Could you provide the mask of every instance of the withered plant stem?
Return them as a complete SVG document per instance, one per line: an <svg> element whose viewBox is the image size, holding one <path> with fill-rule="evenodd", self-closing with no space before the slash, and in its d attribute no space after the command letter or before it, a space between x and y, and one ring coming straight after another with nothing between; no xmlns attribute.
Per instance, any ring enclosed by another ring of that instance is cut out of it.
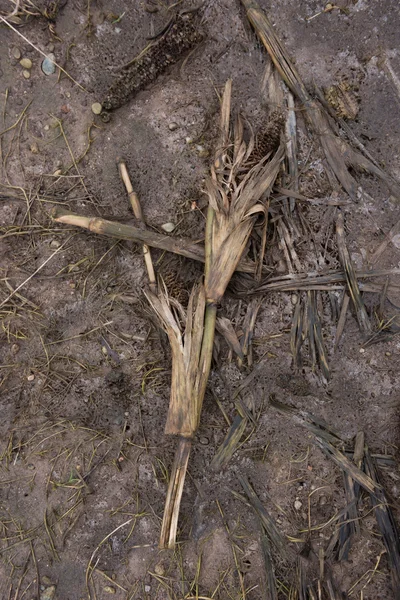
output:
<svg viewBox="0 0 400 600"><path fill-rule="evenodd" d="M133 188L129 175L125 161L122 159L118 159L118 165L119 173L127 191L130 203L136 219L145 224L145 221L139 198ZM151 290L155 295L157 292L157 285L155 273L150 250L149 246L147 244L143 244L143 253L146 267L149 279L149 285Z"/></svg>
<svg viewBox="0 0 400 600"><path fill-rule="evenodd" d="M86 216L75 214L60 207L54 207L50 213L54 221L86 229L94 233L114 238L130 240L140 244L146 244L151 247L167 251L203 263L205 259L203 246L188 240L180 239L148 230L144 230L134 226L120 223L115 221L111 221L98 217ZM237 271L246 273L253 274L255 270L255 264L251 261L247 259L242 259L237 266Z"/></svg>

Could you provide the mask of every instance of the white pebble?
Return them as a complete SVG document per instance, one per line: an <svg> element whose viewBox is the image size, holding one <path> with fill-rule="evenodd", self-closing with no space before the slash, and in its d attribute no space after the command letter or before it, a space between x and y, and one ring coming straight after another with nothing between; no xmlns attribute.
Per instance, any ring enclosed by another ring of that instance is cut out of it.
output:
<svg viewBox="0 0 400 600"><path fill-rule="evenodd" d="M299 511L302 507L302 502L300 500L296 500L294 503L294 506L295 510Z"/></svg>
<svg viewBox="0 0 400 600"><path fill-rule="evenodd" d="M176 226L174 223L170 222L169 222L162 225L161 224L161 228L166 232L169 233L173 232Z"/></svg>

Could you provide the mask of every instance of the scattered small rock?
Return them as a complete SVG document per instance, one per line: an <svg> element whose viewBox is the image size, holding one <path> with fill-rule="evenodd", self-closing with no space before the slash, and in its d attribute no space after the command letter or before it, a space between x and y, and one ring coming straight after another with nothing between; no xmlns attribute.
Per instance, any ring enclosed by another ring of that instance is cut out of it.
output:
<svg viewBox="0 0 400 600"><path fill-rule="evenodd" d="M62 170L60 169L56 169L58 170L54 171L53 175L55 176L59 176L62 175Z"/></svg>
<svg viewBox="0 0 400 600"><path fill-rule="evenodd" d="M61 243L57 240L52 240L50 244L50 247L55 249L60 247L61 245Z"/></svg>
<svg viewBox="0 0 400 600"><path fill-rule="evenodd" d="M40 596L40 600L52 600L54 599L56 590L56 586L54 585L52 585L48 587L42 592Z"/></svg>
<svg viewBox="0 0 400 600"><path fill-rule="evenodd" d="M203 147L197 147L201 149L198 150L198 154L200 158L207 158L210 154L209 150Z"/></svg>
<svg viewBox="0 0 400 600"><path fill-rule="evenodd" d="M150 592L151 590L151 586L149 585L145 585L145 589L144 587L146 593Z"/></svg>
<svg viewBox="0 0 400 600"><path fill-rule="evenodd" d="M161 228L166 232L169 233L173 232L176 226L174 223L170 222L169 222L162 225L161 224Z"/></svg>
<svg viewBox="0 0 400 600"><path fill-rule="evenodd" d="M48 51L51 53L53 53L55 49L55 45L52 43L51 42L48 46Z"/></svg>
<svg viewBox="0 0 400 600"><path fill-rule="evenodd" d="M203 436L199 438L201 439L199 440L202 445L208 445L209 443L209 439L207 437Z"/></svg>
<svg viewBox="0 0 400 600"><path fill-rule="evenodd" d="M165 569L163 564L161 563L159 563L155 565L155 573L160 576L166 575L165 574Z"/></svg>
<svg viewBox="0 0 400 600"><path fill-rule="evenodd" d="M13 345L12 343L11 350L11 354L15 355L19 352L20 348L18 344L14 343Z"/></svg>
<svg viewBox="0 0 400 600"><path fill-rule="evenodd" d="M27 379L30 382L34 381L35 377L35 376L36 375L32 374L28 376Z"/></svg>
<svg viewBox="0 0 400 600"><path fill-rule="evenodd" d="M32 67L32 61L28 58L24 58L20 60L20 65L25 69L30 70Z"/></svg>
<svg viewBox="0 0 400 600"><path fill-rule="evenodd" d="M291 299L292 305L296 305L298 301L298 296L296 294L292 294L291 297Z"/></svg>
<svg viewBox="0 0 400 600"><path fill-rule="evenodd" d="M21 58L21 52L19 48L17 47L16 46L13 50L13 57L18 60Z"/></svg>
<svg viewBox="0 0 400 600"><path fill-rule="evenodd" d="M96 102L92 104L91 108L92 112L96 115L100 115L102 111L102 106L100 103Z"/></svg>
<svg viewBox="0 0 400 600"><path fill-rule="evenodd" d="M110 586L109 587L108 585L103 588L105 592L106 592L110 594L114 594L116 593L116 589L114 587Z"/></svg>
<svg viewBox="0 0 400 600"><path fill-rule="evenodd" d="M52 581L51 580L48 576L44 575L45 576L41 577L41 580L43 584L49 586L53 585ZM28 465L28 469L30 466L31 465Z"/></svg>
<svg viewBox="0 0 400 600"><path fill-rule="evenodd" d="M25 79L29 79L30 77L30 71L28 70L24 70L23 73L23 75Z"/></svg>
<svg viewBox="0 0 400 600"><path fill-rule="evenodd" d="M302 502L300 500L296 500L294 503L294 506L295 510L299 511L302 507Z"/></svg>
<svg viewBox="0 0 400 600"><path fill-rule="evenodd" d="M185 138L186 144L193 144L194 140L192 137L187 137Z"/></svg>
<svg viewBox="0 0 400 600"><path fill-rule="evenodd" d="M43 61L41 67L44 74L48 76L54 74L56 70L56 66L54 62L55 58L54 54L50 53Z"/></svg>
<svg viewBox="0 0 400 600"><path fill-rule="evenodd" d="M175 122L171 122L168 126L168 127L170 131L174 131L178 128L178 124Z"/></svg>
<svg viewBox="0 0 400 600"><path fill-rule="evenodd" d="M33 154L37 154L39 153L39 149L37 144L38 143L34 142L30 145L30 150Z"/></svg>

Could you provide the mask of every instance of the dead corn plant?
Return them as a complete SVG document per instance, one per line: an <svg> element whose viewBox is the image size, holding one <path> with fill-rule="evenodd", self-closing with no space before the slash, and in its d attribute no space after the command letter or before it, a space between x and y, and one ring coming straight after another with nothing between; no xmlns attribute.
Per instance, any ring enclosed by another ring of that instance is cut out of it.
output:
<svg viewBox="0 0 400 600"><path fill-rule="evenodd" d="M232 81L227 80L221 102L220 138L217 145L214 163L206 187L209 203L206 226L204 283L196 284L191 292L187 314L178 302L170 300L165 289L157 296L147 292L148 298L169 337L172 355L171 395L165 433L179 436L178 445L172 469L163 520L160 543L161 548L171 548L175 547L180 502L188 463L192 439L198 427L211 364L216 323L217 307L235 270L246 249L252 229L257 218L266 212L265 202L276 179L284 153L282 144L273 157L266 156L248 170L247 163L254 149L254 138L251 134L247 144L244 138L244 126L241 116L237 116L232 127L231 118L231 103ZM186 322L183 332L180 321Z"/></svg>

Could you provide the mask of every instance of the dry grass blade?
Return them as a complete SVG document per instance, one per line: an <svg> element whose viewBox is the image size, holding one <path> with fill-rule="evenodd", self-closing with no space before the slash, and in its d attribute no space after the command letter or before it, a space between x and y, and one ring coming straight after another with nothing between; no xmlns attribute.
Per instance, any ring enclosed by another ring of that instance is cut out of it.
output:
<svg viewBox="0 0 400 600"><path fill-rule="evenodd" d="M232 457L239 447L241 439L246 429L247 424L251 421L254 422L253 416L255 404L251 386L250 385L256 376L265 369L265 362L260 362L242 382L235 392L234 397L236 404L237 413L232 422L225 438L214 457L211 463L211 467L215 470L219 470L228 464Z"/></svg>
<svg viewBox="0 0 400 600"><path fill-rule="evenodd" d="M151 231L147 231L133 226L111 221L97 217L88 217L75 214L68 211L60 207L56 207L52 209L51 215L54 221L86 229L94 233L107 236L118 239L124 239L129 240L180 255L201 262L205 262L205 256L204 247L200 245L187 240L183 240ZM237 266L237 270L251 274L254 273L256 267L254 263L247 259L242 259Z"/></svg>
<svg viewBox="0 0 400 600"><path fill-rule="evenodd" d="M376 483L377 489L371 496L371 502L375 509L375 514L377 521L388 555L391 574L392 584L395 600L400 600L400 540L399 533L394 518L392 510L388 502L384 489L379 485L378 472L367 446L365 448L365 464L366 472L372 480Z"/></svg>
<svg viewBox="0 0 400 600"><path fill-rule="evenodd" d="M284 537L278 530L274 521L257 496L246 477L244 475L238 474L238 478L249 501L253 509L259 518L269 538L281 557L285 559L288 555L288 548Z"/></svg>
<svg viewBox="0 0 400 600"><path fill-rule="evenodd" d="M341 452L329 442L323 439L317 437L314 443L346 473L355 481L371 494L376 494L376 490L381 490L381 486L369 476L364 473L351 461Z"/></svg>
<svg viewBox="0 0 400 600"><path fill-rule="evenodd" d="M216 327L217 331L222 335L230 347L241 360L243 360L244 356L241 345L237 337L236 333L230 320L224 317L217 318Z"/></svg>
<svg viewBox="0 0 400 600"><path fill-rule="evenodd" d="M366 170L381 177L394 193L399 194L399 189L396 183L361 154L355 152L346 142L335 135L330 126L327 114L309 95L298 73L293 65L288 52L279 39L270 21L255 0L241 0L249 20L267 50L280 74L291 91L303 104L308 118L314 131L319 138L327 160L330 166L343 187L353 200L357 200L359 195L359 187L356 181L349 172L348 166Z"/></svg>
<svg viewBox="0 0 400 600"><path fill-rule="evenodd" d="M259 299L257 298L250 301L248 305L246 315L244 321L243 328L244 332L242 337L241 344L243 351L243 355L248 357L248 365L251 367L253 363L252 352L252 341L255 324L258 313L262 302L261 298Z"/></svg>
<svg viewBox="0 0 400 600"><path fill-rule="evenodd" d="M355 270L351 261L350 255L346 245L344 227L343 214L339 213L337 220L336 228L339 257L346 276L346 279L349 292L354 305L359 326L363 334L367 336L371 334L372 330L371 324L363 302L361 296L360 290L357 282L357 278Z"/></svg>
<svg viewBox="0 0 400 600"><path fill-rule="evenodd" d="M342 305L338 322L335 337L334 348L335 352L340 341L344 328L346 320L347 311L350 299L346 292L343 295Z"/></svg>
<svg viewBox="0 0 400 600"><path fill-rule="evenodd" d="M278 600L278 594L275 575L271 554L270 544L269 541L268 536L264 533L261 519L259 519L261 532L261 545L266 576L266 598L269 600Z"/></svg>
<svg viewBox="0 0 400 600"><path fill-rule="evenodd" d="M291 275L277 278L272 278L266 283L252 290L250 293L260 293L268 291L283 291L316 290L322 290L337 289L334 287L330 287L347 281L346 274L344 271L334 271L327 274L315 275L304 274L300 276ZM377 277L400 274L400 269L394 269L385 270L355 271L355 279L364 279L372 277ZM389 284L388 291L398 291L399 286ZM382 287L378 285L375 291L382 292ZM375 286L367 286L372 288ZM363 284L364 288L366 284Z"/></svg>
<svg viewBox="0 0 400 600"><path fill-rule="evenodd" d="M324 376L327 381L330 377L330 372L327 359L327 355L322 335L321 324L316 304L316 291L308 291L308 313L309 335L310 345L315 345L315 354L318 355L319 363Z"/></svg>
<svg viewBox="0 0 400 600"><path fill-rule="evenodd" d="M210 466L215 470L218 471L226 465L231 459L238 447L241 439L245 431L248 421L246 415L236 414L224 440L213 459Z"/></svg>
<svg viewBox="0 0 400 600"><path fill-rule="evenodd" d="M298 423L320 438L328 442L337 443L342 441L340 435L324 421L305 411L285 404L278 401L271 395L270 400L270 405L283 413L294 417Z"/></svg>

